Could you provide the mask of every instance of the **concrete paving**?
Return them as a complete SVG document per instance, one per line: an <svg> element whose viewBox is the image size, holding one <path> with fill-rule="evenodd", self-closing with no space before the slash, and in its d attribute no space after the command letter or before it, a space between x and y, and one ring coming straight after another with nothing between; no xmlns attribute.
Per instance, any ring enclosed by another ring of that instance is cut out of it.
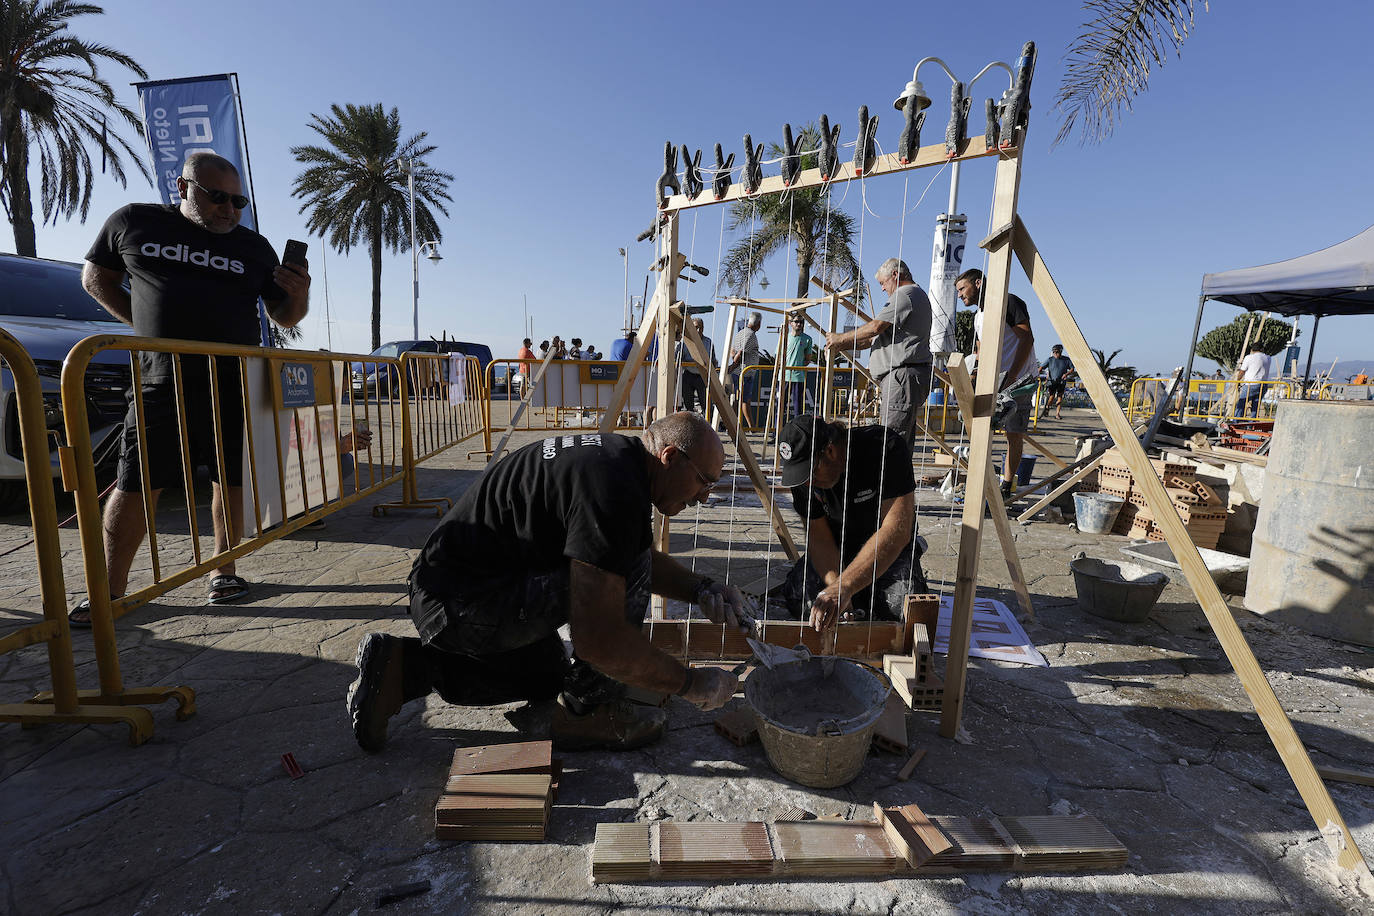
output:
<svg viewBox="0 0 1374 916"><path fill-rule="evenodd" d="M358 640L366 631L413 633L405 612L405 572L435 520L419 512L374 519L363 504L330 516L325 531L297 533L239 564L256 589L242 605L206 608L204 581L188 584L117 622L126 685L187 684L197 690L198 714L178 723L170 705L155 709L156 735L142 748L129 748L122 727L0 726L0 911L11 913L350 913L372 910L375 896L388 886L428 879L430 892L386 908L394 913L1103 913L1374 913L1374 892L1340 874L1188 589L1170 584L1146 624L1119 624L1080 612L1067 562L1078 551L1114 558L1124 538L1088 535L1047 521L1014 528L1038 616L1025 627L1050 668L971 661L962 741L941 740L933 714L910 717L909 740L929 752L908 783L894 780L903 758L874 753L855 783L816 791L786 781L771 769L758 745L738 749L713 732L711 715L671 700L669 733L659 745L634 753L564 753L565 773L546 842L535 844L447 843L433 839L432 811L454 748L542 734L550 710L536 707L457 708L434 698L409 705L393 722L386 752L367 756L353 742L343 705ZM590 846L597 822L772 819L796 804L816 813L864 819L874 800L955 816L1093 813L1131 850L1124 870L1094 874L977 874L921 879L590 885ZM1275 624L1239 608L1233 612L1317 764L1367 768L1374 759L1374 653ZM717 504L676 520L672 546L712 573L742 583L784 563L759 510ZM937 589L951 590L958 531L954 511L930 489L919 492L928 577ZM22 549L0 558L0 631L37 615L31 554ZM420 494L457 496L482 470L462 444L426 464L420 475ZM0 657L0 696L12 703L45 688L46 654L36 647ZM1366 857L1374 860L1374 787L1332 782L1329 787ZM1015 604L990 524L980 565L981 593ZM1061 455L1094 423L1087 411L1073 411L1042 431ZM63 533L68 592L82 591L75 533ZM89 635L76 634L81 686L96 682ZM0 527L0 552L23 542L21 516ZM290 751L306 771L301 779L288 778L278 758ZM146 554L135 568L135 582L148 577Z"/></svg>

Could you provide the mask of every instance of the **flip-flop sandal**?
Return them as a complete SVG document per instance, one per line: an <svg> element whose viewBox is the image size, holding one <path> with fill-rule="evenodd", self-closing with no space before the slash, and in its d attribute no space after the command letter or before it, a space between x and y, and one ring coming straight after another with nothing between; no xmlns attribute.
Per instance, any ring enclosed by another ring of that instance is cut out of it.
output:
<svg viewBox="0 0 1374 916"><path fill-rule="evenodd" d="M207 605L215 605L231 603L241 600L248 595L251 589L250 583L236 575L217 575L210 580L207 601ZM217 592L222 594L215 596Z"/></svg>
<svg viewBox="0 0 1374 916"><path fill-rule="evenodd" d="M70 610L68 614L69 627L77 629L88 629L92 628L90 600L88 598L82 600L79 604ZM111 602L123 596L111 595Z"/></svg>

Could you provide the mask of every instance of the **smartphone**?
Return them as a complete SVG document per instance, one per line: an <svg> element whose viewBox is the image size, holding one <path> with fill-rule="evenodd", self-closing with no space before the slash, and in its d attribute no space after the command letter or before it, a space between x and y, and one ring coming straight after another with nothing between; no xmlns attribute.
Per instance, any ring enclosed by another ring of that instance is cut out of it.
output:
<svg viewBox="0 0 1374 916"><path fill-rule="evenodd" d="M287 240L281 260L283 264L293 264L304 267L306 264L306 256L308 249L307 243L296 240Z"/></svg>

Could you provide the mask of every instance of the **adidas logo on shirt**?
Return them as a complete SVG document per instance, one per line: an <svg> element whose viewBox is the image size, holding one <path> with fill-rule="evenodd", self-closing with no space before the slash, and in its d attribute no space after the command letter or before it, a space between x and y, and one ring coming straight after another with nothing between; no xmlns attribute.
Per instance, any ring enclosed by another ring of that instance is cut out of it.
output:
<svg viewBox="0 0 1374 916"><path fill-rule="evenodd" d="M187 244L167 245L160 245L154 241L141 245L140 252L143 256L163 259L228 271L240 275L245 273L245 266L241 260L231 260L222 256L211 255L208 249L192 252Z"/></svg>

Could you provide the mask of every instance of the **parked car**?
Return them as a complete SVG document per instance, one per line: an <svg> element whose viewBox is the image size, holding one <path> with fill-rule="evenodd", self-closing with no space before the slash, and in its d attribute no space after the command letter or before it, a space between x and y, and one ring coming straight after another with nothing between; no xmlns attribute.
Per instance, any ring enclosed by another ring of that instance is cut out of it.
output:
<svg viewBox="0 0 1374 916"><path fill-rule="evenodd" d="M375 350L370 355L383 358L395 358L407 352L428 353L458 353L478 359L482 373L492 360L492 353L488 345L470 342L449 340L408 340L387 342ZM374 363L359 361L351 365L351 389L355 397L390 397L399 395L400 385L394 367L389 363ZM447 381L447 362L439 370L441 374L435 383L444 385Z"/></svg>
<svg viewBox="0 0 1374 916"><path fill-rule="evenodd" d="M19 341L34 361L42 384L46 427L65 439L60 390L61 365L74 345L82 339L97 334L132 333L132 329L115 319L86 292L80 283L81 266L66 262L0 254L0 327ZM119 433L126 410L131 374L128 355L120 351L105 351L93 358L86 376L86 404L97 471L108 471L117 460ZM26 497L25 475L13 378L8 366L0 376L0 511L7 510ZM56 451L58 438L50 435L48 443L54 478L60 475Z"/></svg>

